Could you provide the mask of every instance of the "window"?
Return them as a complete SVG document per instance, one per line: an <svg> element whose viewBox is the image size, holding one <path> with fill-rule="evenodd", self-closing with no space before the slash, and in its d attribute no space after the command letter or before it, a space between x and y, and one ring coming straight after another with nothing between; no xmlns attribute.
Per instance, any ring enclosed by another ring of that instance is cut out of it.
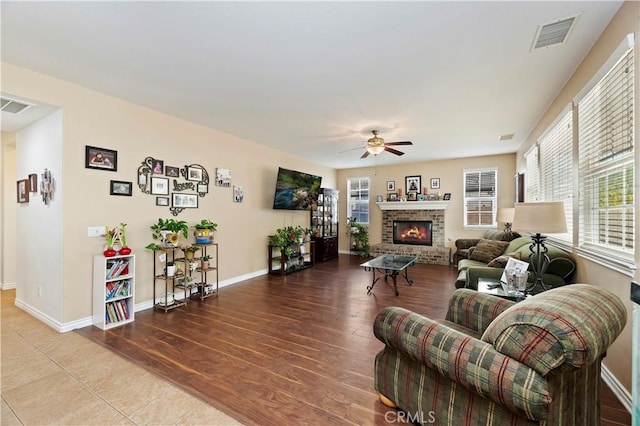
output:
<svg viewBox="0 0 640 426"><path fill-rule="evenodd" d="M568 232L563 234L557 234L552 237L569 243L573 241L573 166L573 128L572 124L573 112L569 110L539 139L539 201L549 202L554 201L560 201L564 203L565 213Z"/></svg>
<svg viewBox="0 0 640 426"><path fill-rule="evenodd" d="M634 206L634 135L633 122L634 112L633 81L634 67L633 50L629 49L611 69L585 96L578 104L580 196L579 218L580 222L580 248L592 254L609 257L613 255L619 258L632 260L634 256L634 231L635 227Z"/></svg>
<svg viewBox="0 0 640 426"><path fill-rule="evenodd" d="M347 199L347 213L348 217L354 217L359 224L369 224L369 200L370 196L369 185L369 178L352 178L347 180L347 186L348 190Z"/></svg>
<svg viewBox="0 0 640 426"><path fill-rule="evenodd" d="M480 170L468 170L464 171L464 227L496 227L496 222L495 217L497 202L497 169L484 169Z"/></svg>

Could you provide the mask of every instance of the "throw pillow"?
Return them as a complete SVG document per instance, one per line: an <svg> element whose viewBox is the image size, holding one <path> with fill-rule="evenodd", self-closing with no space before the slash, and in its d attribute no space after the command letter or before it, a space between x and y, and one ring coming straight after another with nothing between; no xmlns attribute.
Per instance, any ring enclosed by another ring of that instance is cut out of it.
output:
<svg viewBox="0 0 640 426"><path fill-rule="evenodd" d="M514 258L520 260L521 256L520 252L513 252L497 257L489 262L487 266L490 267L504 268L508 262L509 258Z"/></svg>
<svg viewBox="0 0 640 426"><path fill-rule="evenodd" d="M501 241L489 240L481 239L474 250L470 255L469 259L487 263L504 253L504 251L509 244L509 242L505 241Z"/></svg>

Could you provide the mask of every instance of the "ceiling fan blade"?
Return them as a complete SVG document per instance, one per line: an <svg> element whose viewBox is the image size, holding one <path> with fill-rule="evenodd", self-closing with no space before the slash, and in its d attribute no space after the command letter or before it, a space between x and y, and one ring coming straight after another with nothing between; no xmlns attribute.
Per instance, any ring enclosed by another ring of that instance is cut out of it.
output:
<svg viewBox="0 0 640 426"><path fill-rule="evenodd" d="M365 151L363 155L360 158L362 159L368 157L370 153L368 152L370 151Z"/></svg>
<svg viewBox="0 0 640 426"><path fill-rule="evenodd" d="M390 146L405 145L412 145L414 144L410 141L399 141L397 142L391 142L385 143L386 146Z"/></svg>
<svg viewBox="0 0 640 426"><path fill-rule="evenodd" d="M404 155L404 152L399 151L389 147L385 146L384 150L388 152L392 153L399 156Z"/></svg>

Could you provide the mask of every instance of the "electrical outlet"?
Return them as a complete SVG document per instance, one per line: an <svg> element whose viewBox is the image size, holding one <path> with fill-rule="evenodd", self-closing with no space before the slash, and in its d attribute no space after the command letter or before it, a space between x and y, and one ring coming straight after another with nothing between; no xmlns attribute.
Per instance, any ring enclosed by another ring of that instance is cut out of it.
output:
<svg viewBox="0 0 640 426"><path fill-rule="evenodd" d="M100 237L105 235L105 229L102 225L102 227L97 226L99 227L88 227L88 236L91 237Z"/></svg>

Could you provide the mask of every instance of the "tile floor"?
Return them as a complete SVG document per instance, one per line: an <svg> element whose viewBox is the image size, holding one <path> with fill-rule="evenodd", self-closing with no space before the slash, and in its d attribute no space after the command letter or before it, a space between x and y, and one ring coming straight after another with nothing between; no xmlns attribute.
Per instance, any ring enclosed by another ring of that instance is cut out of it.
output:
<svg viewBox="0 0 640 426"><path fill-rule="evenodd" d="M14 306L15 290L0 291L0 336L1 368L0 380L2 401L0 425L8 425L242 425L234 419L143 369L127 361L104 348L73 332L61 334Z"/></svg>

